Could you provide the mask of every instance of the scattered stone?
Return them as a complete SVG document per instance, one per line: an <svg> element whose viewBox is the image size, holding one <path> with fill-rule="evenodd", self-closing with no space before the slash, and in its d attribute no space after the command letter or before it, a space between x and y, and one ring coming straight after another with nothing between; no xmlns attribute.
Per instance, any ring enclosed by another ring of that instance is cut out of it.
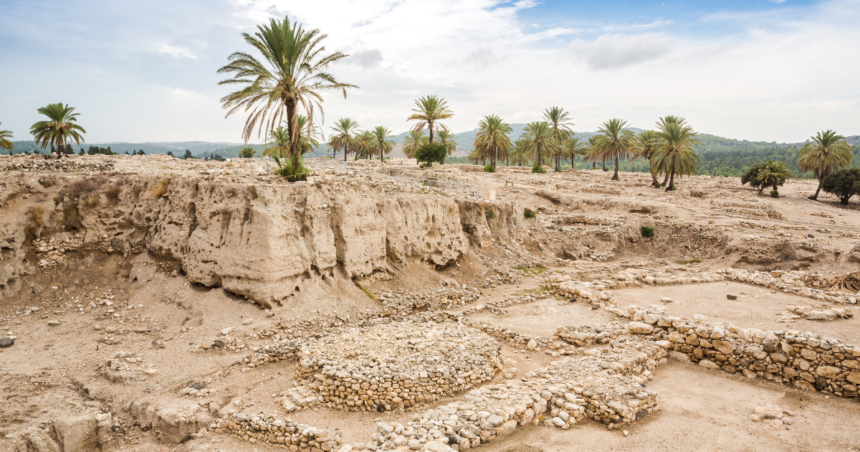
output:
<svg viewBox="0 0 860 452"><path fill-rule="evenodd" d="M737 300L738 298L738 296L734 294L727 294L726 296L728 300Z"/></svg>
<svg viewBox="0 0 860 452"><path fill-rule="evenodd" d="M0 339L0 348L6 348L10 347L14 345L14 341L12 338L8 337L3 337L1 338Z"/></svg>

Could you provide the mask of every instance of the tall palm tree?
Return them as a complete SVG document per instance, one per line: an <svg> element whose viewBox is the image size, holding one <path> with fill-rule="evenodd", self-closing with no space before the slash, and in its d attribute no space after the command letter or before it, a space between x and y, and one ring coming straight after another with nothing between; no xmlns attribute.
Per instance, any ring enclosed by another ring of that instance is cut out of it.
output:
<svg viewBox="0 0 860 452"><path fill-rule="evenodd" d="M557 145L554 152L555 170L560 172L560 161L564 154L564 142L575 133L569 128L575 124L568 121L569 113L560 107L555 106L544 111L543 116L544 120L549 123L552 130L553 139L556 141Z"/></svg>
<svg viewBox="0 0 860 452"><path fill-rule="evenodd" d="M474 142L474 148L479 151L485 156L489 158L493 171L495 171L497 159L506 158L511 144L508 134L512 132L511 126L503 121L499 116L493 114L485 117L479 124L478 130Z"/></svg>
<svg viewBox="0 0 860 452"><path fill-rule="evenodd" d="M660 184L657 178L657 169L652 160L656 152L656 142L655 142L657 135L655 131L651 130L645 130L638 133L635 138L634 146L631 153L633 160L640 159L647 160L649 163L650 174L652 175L652 185L659 188Z"/></svg>
<svg viewBox="0 0 860 452"><path fill-rule="evenodd" d="M450 155L457 150L456 135L447 130L439 130L438 135L439 143L443 145L447 149L447 153L450 157Z"/></svg>
<svg viewBox="0 0 860 452"><path fill-rule="evenodd" d="M822 184L823 179L832 172L848 165L852 159L852 150L843 137L832 130L826 130L811 137L811 141L805 144L799 152L799 163L802 171L811 171L819 181L818 187L814 195L810 196L810 199L817 200Z"/></svg>
<svg viewBox="0 0 860 452"><path fill-rule="evenodd" d="M407 158L414 158L415 153L420 147L428 142L428 136L421 131L412 130L405 138L402 149Z"/></svg>
<svg viewBox="0 0 860 452"><path fill-rule="evenodd" d="M548 122L544 121L535 121L527 125L521 137L524 139L523 146L525 155L529 157L534 157L535 161L535 170L542 171L543 154L548 153L553 153L558 145L553 134L553 130Z"/></svg>
<svg viewBox="0 0 860 452"><path fill-rule="evenodd" d="M627 157L634 145L634 133L629 130L629 126L627 122L618 118L614 118L603 123L599 128L600 134L596 136L595 141L597 151L604 160L615 160L615 171L612 180L619 180L619 160Z"/></svg>
<svg viewBox="0 0 860 452"><path fill-rule="evenodd" d="M572 136L564 142L564 153L567 158L570 158L572 168L575 169L575 161L577 156L585 156L588 150L588 144L578 137Z"/></svg>
<svg viewBox="0 0 860 452"><path fill-rule="evenodd" d="M301 130L298 121L298 108L304 108L312 123L315 109L323 114L321 92L328 90L341 90L346 99L346 90L357 86L339 82L327 70L330 65L346 57L344 53L336 52L326 55L322 42L327 36L317 29L306 30L297 22L291 23L286 16L283 21L271 19L269 25L260 25L254 35L242 34L245 42L257 50L263 57L262 61L245 52L236 52L228 57L228 64L219 69L218 73L230 73L233 77L222 81L218 84L240 84L242 88L221 98L222 107L228 110L226 117L240 111L250 112L244 127L242 137L247 142L256 127L259 136L263 129L271 130L286 117L287 128L289 132L289 155L293 160L293 168L299 168L298 162L302 152L299 142L300 133L291 133L295 130Z"/></svg>
<svg viewBox="0 0 860 452"><path fill-rule="evenodd" d="M448 108L446 100L434 95L422 97L415 101L416 108L411 109L414 113L406 121L416 120L420 122L414 125L412 130L423 131L425 127L429 130L429 143L433 143L436 130L448 130L444 124L438 122L439 120L451 118L454 113Z"/></svg>
<svg viewBox="0 0 860 452"><path fill-rule="evenodd" d="M391 132L388 128L381 126L377 126L373 131L374 140L373 143L373 150L379 153L381 161L384 154L389 154L397 142L388 139L393 137Z"/></svg>
<svg viewBox="0 0 860 452"><path fill-rule="evenodd" d="M44 149L50 146L55 149L59 156L63 155L63 149L68 141L74 140L76 144L80 145L83 140L81 133L87 133L77 122L78 113L74 113L75 108L61 103L54 103L38 109L38 113L42 114L48 117L49 121L40 121L32 125L30 130L37 144Z"/></svg>
<svg viewBox="0 0 860 452"><path fill-rule="evenodd" d="M674 175L694 175L699 161L697 154L693 150L693 146L701 143L696 137L697 133L687 124L684 118L668 116L659 120L657 124L658 128L655 134L655 165L659 171L669 174L669 184L666 191L674 190Z"/></svg>
<svg viewBox="0 0 860 452"><path fill-rule="evenodd" d="M344 162L347 158L347 154L354 151L355 143L354 132L358 129L359 125L356 121L350 118L342 118L337 121L332 129L335 135L330 136L329 143L330 146L333 150L333 159L339 150L344 151Z"/></svg>
<svg viewBox="0 0 860 452"><path fill-rule="evenodd" d="M11 152L14 147L14 145L11 140L13 136L12 132L8 130L0 130L0 147L7 150Z"/></svg>

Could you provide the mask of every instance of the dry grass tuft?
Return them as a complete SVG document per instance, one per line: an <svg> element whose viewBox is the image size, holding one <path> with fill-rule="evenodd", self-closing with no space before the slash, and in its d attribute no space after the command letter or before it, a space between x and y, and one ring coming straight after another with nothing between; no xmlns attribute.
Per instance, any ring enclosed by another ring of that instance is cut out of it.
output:
<svg viewBox="0 0 860 452"><path fill-rule="evenodd" d="M45 217L45 209L41 206L31 206L27 211L26 216L27 220L27 224L25 227L25 233L28 238L35 238L41 231L44 225Z"/></svg>
<svg viewBox="0 0 860 452"><path fill-rule="evenodd" d="M170 184L170 179L161 179L149 193L150 196L154 198L158 198L163 196L167 193L169 184Z"/></svg>

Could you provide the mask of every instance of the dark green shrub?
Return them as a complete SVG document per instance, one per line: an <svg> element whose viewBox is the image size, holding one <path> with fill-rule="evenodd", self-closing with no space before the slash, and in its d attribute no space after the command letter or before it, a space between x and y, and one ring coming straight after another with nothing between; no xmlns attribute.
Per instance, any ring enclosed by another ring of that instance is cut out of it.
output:
<svg viewBox="0 0 860 452"><path fill-rule="evenodd" d="M533 211L527 208L524 209L524 214L525 218L534 218L536 217L536 213Z"/></svg>
<svg viewBox="0 0 860 452"><path fill-rule="evenodd" d="M427 143L418 148L415 152L415 157L418 162L422 163L422 167L427 166L435 162L436 163L443 164L445 159L447 156L447 148L443 145L439 143Z"/></svg>
<svg viewBox="0 0 860 452"><path fill-rule="evenodd" d="M774 198L778 198L779 196L779 192L775 189L770 191L770 196Z"/></svg>
<svg viewBox="0 0 860 452"><path fill-rule="evenodd" d="M485 172L491 173L495 173L495 170L492 165L486 165L483 170Z"/></svg>
<svg viewBox="0 0 860 452"><path fill-rule="evenodd" d="M860 168L855 167L836 171L827 176L823 179L821 189L840 198L840 204L847 205L850 198L854 195L860 195Z"/></svg>
<svg viewBox="0 0 860 452"><path fill-rule="evenodd" d="M546 170L544 168L537 165L534 165L532 168L532 173L546 174Z"/></svg>
<svg viewBox="0 0 860 452"><path fill-rule="evenodd" d="M641 228L641 235L644 237L653 237L656 230L652 227L647 225L643 225Z"/></svg>

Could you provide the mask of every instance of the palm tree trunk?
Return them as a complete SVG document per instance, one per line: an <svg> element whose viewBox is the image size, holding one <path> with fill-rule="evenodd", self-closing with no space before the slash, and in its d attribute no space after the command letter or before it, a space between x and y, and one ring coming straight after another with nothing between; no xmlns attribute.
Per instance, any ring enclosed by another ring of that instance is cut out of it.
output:
<svg viewBox="0 0 860 452"><path fill-rule="evenodd" d="M819 182L818 187L815 193L810 199L815 200L817 200L817 198L822 187L823 181L823 177L819 179Z"/></svg>
<svg viewBox="0 0 860 452"><path fill-rule="evenodd" d="M655 170L650 164L650 160L649 163L649 170L652 176L652 186L656 187L659 186L659 182L658 182Z"/></svg>
<svg viewBox="0 0 860 452"><path fill-rule="evenodd" d="M619 180L619 160L617 156L616 155L615 162L615 168L614 175L612 179L613 180Z"/></svg>
<svg viewBox="0 0 860 452"><path fill-rule="evenodd" d="M542 155L541 151L540 146L537 146L537 160L536 165L538 169L538 170L542 169Z"/></svg>
<svg viewBox="0 0 860 452"><path fill-rule="evenodd" d="M431 121L432 122L428 122L429 136L429 143L432 144L433 142L434 135L434 131L433 122Z"/></svg>
<svg viewBox="0 0 860 452"><path fill-rule="evenodd" d="M287 123L290 140L289 141L289 152L294 170L298 170L299 159L301 151L299 148L299 133L295 133L296 109L295 103L290 99L285 99L285 103L287 108Z"/></svg>
<svg viewBox="0 0 860 452"><path fill-rule="evenodd" d="M667 183L670 175L669 176L669 172L667 172L662 183L657 186L662 187L666 186Z"/></svg>
<svg viewBox="0 0 860 452"><path fill-rule="evenodd" d="M666 191L670 191L674 190L674 182L675 168L673 167L671 171L671 177L670 175L669 185L666 190Z"/></svg>

